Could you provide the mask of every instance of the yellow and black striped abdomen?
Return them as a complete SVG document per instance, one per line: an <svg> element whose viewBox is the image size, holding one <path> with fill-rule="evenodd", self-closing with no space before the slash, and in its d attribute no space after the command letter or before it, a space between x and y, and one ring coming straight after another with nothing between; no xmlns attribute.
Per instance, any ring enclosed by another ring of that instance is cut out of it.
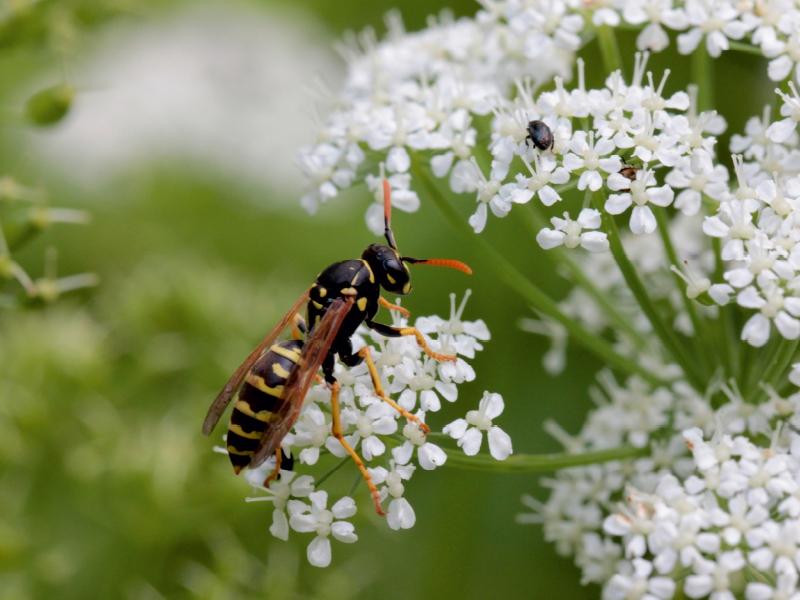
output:
<svg viewBox="0 0 800 600"><path fill-rule="evenodd" d="M234 406L227 434L227 450L236 475L249 464L265 429L283 402L281 397L286 381L299 359L303 344L302 340L288 340L272 346L252 367L246 377Z"/></svg>

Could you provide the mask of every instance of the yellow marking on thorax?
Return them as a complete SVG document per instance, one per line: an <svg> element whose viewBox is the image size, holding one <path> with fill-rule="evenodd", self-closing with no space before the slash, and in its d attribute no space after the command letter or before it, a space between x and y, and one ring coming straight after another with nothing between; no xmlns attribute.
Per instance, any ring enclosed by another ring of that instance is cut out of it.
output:
<svg viewBox="0 0 800 600"><path fill-rule="evenodd" d="M274 373L280 377L284 378L288 378L290 376L290 372L283 368L283 366L278 363L273 363L272 368Z"/></svg>
<svg viewBox="0 0 800 600"><path fill-rule="evenodd" d="M406 294L408 294L411 288L411 284L410 283L406 283L403 288L403 292Z"/></svg>
<svg viewBox="0 0 800 600"><path fill-rule="evenodd" d="M351 285L353 286L357 285L358 280L360 273L361 272L357 272L353 279L351 281Z"/></svg>
<svg viewBox="0 0 800 600"><path fill-rule="evenodd" d="M269 349L276 354L288 359L296 364L298 362L300 355L300 349L288 349L276 344Z"/></svg>
<svg viewBox="0 0 800 600"><path fill-rule="evenodd" d="M263 392L269 395L280 398L284 388L282 385L276 386L274 388L267 386L263 378L252 373L247 373L246 382Z"/></svg>
<svg viewBox="0 0 800 600"><path fill-rule="evenodd" d="M367 302L368 302L366 297L359 299L357 302L358 307L361 312L365 311L367 306Z"/></svg>
<svg viewBox="0 0 800 600"><path fill-rule="evenodd" d="M318 291L320 298L324 298L327 294L327 292L326 288L322 287L320 287Z"/></svg>
<svg viewBox="0 0 800 600"><path fill-rule="evenodd" d="M322 310L323 306L322 304L312 300L312 303L315 308L319 310Z"/></svg>
<svg viewBox="0 0 800 600"><path fill-rule="evenodd" d="M390 274L386 273L386 275L388 279L391 284L395 284L396 282L395 280Z"/></svg>
<svg viewBox="0 0 800 600"><path fill-rule="evenodd" d="M235 404L235 409L249 416L258 420L266 423L270 422L272 414L270 411L261 411L257 413L253 411L249 404L246 402L241 400L237 400Z"/></svg>
<svg viewBox="0 0 800 600"><path fill-rule="evenodd" d="M230 423L228 427L229 431L242 437L250 439L260 439L263 432L256 431L252 432L245 432L238 424Z"/></svg>
<svg viewBox="0 0 800 600"><path fill-rule="evenodd" d="M365 265L369 272L369 277L370 283L375 283L374 273L373 272L369 264L366 260L362 259L360 259L363 264Z"/></svg>
<svg viewBox="0 0 800 600"><path fill-rule="evenodd" d="M349 287L347 288L343 288L340 293L344 296L355 296L357 295L357 291L353 287Z"/></svg>

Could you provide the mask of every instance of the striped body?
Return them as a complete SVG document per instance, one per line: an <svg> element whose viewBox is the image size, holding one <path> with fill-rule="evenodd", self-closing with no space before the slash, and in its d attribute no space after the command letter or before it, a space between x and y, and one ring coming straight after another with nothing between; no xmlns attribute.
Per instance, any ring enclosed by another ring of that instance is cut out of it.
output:
<svg viewBox="0 0 800 600"><path fill-rule="evenodd" d="M281 397L287 379L299 360L303 345L302 341L293 339L275 344L262 356L257 360L247 374L235 402L228 429L227 440L227 450L236 475L248 466L265 430L276 414L281 412L283 401Z"/></svg>

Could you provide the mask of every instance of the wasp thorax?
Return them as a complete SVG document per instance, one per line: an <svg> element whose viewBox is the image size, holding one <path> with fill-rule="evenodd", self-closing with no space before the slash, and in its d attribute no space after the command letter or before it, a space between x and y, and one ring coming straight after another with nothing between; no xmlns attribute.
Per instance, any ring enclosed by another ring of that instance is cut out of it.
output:
<svg viewBox="0 0 800 600"><path fill-rule="evenodd" d="M392 248L379 244L371 244L362 254L361 258L367 262L372 270L378 283L388 292L399 295L408 295L411 291L410 274L399 253Z"/></svg>

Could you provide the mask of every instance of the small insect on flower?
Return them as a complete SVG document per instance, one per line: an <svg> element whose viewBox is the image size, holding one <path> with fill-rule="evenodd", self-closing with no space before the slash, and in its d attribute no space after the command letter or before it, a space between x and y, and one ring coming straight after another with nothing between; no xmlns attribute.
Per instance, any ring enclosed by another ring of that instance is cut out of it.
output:
<svg viewBox="0 0 800 600"><path fill-rule="evenodd" d="M619 174L631 181L635 181L637 178L636 172L638 171L637 167L630 165L623 165L619 172Z"/></svg>
<svg viewBox="0 0 800 600"><path fill-rule="evenodd" d="M554 144L555 139L551 130L545 123L539 120L534 120L529 122L527 127L528 133L528 138L539 150L544 151L552 148Z"/></svg>
<svg viewBox="0 0 800 600"><path fill-rule="evenodd" d="M429 427L385 395L369 346L353 353L351 338L362 323L381 335L392 338L412 335L428 356L439 361L455 361L457 357L434 352L429 348L423 334L414 327L394 327L372 321L380 306L396 310L407 316L407 310L391 304L380 296L381 287L393 294L406 295L411 292L410 273L405 263L451 267L471 275L471 269L459 260L419 259L403 256L398 251L390 225L391 209L390 184L383 180L385 236L389 246L373 243L362 254L361 259L337 262L325 269L266 338L250 355L228 381L209 409L202 430L205 435L209 435L239 388L227 435L227 450L236 473L247 467L255 469L274 453L277 466L264 482L265 487L279 474L282 462L281 444L299 417L305 396L321 368L325 381L331 390L332 433L356 463L371 491L377 512L383 516L380 494L360 457L344 438L339 409L339 384L333 374L336 354L345 366L352 367L366 361L376 395L389 404L409 421L417 424L423 435L427 435ZM277 342L283 331L291 327L293 339ZM307 310L307 322L298 314L305 303Z"/></svg>

